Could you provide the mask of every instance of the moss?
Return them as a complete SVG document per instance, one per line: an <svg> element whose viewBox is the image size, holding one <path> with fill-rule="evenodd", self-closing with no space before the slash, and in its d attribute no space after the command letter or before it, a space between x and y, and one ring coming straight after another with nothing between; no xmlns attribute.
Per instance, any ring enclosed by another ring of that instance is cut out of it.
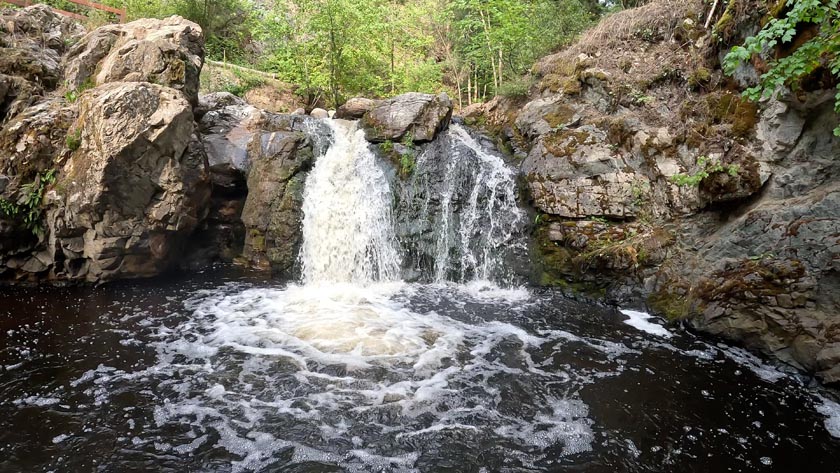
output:
<svg viewBox="0 0 840 473"><path fill-rule="evenodd" d="M695 90L700 88L708 84L711 80L711 72L706 67L700 66L692 72L689 76L687 80L689 87Z"/></svg>
<svg viewBox="0 0 840 473"><path fill-rule="evenodd" d="M551 128L557 128L557 127L569 124L573 119L576 113L574 109L565 105L560 104L547 114L543 118Z"/></svg>
<svg viewBox="0 0 840 473"><path fill-rule="evenodd" d="M689 295L683 295L673 292L663 290L650 295L647 300L648 304L653 311L664 316L671 321L683 320L692 315L692 297ZM680 292L689 292L684 290Z"/></svg>
<svg viewBox="0 0 840 473"><path fill-rule="evenodd" d="M577 151L579 146L585 144L590 137L589 133L579 130L562 130L556 130L550 133L543 138L543 143L547 151L553 155L558 157L565 156L571 156Z"/></svg>

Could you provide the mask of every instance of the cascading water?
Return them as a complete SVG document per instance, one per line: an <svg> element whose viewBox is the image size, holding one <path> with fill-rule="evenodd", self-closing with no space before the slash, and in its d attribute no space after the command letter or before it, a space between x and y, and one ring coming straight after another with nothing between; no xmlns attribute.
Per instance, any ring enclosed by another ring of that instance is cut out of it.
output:
<svg viewBox="0 0 840 473"><path fill-rule="evenodd" d="M16 290L0 297L0 313L12 321L36 299L46 317L0 333L0 417L15 428L0 429L0 471L237 471L462 472L585 471L589 473L660 471L792 471L835 472L838 442L816 427L820 422L840 437L840 405L806 392L796 379L765 366L745 352L707 343L649 322L644 314L632 313L628 323L615 311L569 301L556 293L440 281L506 280L510 257L520 251L523 214L517 207L512 169L457 124L421 149L412 178L402 182L374 152L354 123L330 121L308 129L330 128L331 146L316 138L317 160L306 181L302 249L303 284L282 284L241 275L198 275L186 282L90 289L91 294L49 295ZM402 270L423 283L405 283Z"/></svg>
<svg viewBox="0 0 840 473"><path fill-rule="evenodd" d="M318 159L306 182L303 207L303 242L301 253L304 280L305 284L330 283L369 283L377 281L396 281L399 277L401 260L393 228L391 209L393 199L387 178L370 149L363 132L355 122L329 121L335 140L324 155Z"/></svg>
<svg viewBox="0 0 840 473"><path fill-rule="evenodd" d="M447 281L467 282L472 280L510 282L510 267L506 264L524 253L525 245L521 234L525 220L524 213L518 205L515 172L500 156L481 144L462 126L454 124L435 142L427 145L417 159L415 172L401 190L398 216L400 237L406 246L407 256L417 279L441 283Z"/></svg>

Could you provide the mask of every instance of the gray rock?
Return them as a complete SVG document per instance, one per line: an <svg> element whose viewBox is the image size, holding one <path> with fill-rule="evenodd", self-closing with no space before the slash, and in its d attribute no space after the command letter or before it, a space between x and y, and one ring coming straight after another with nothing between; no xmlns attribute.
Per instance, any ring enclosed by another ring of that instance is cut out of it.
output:
<svg viewBox="0 0 840 473"><path fill-rule="evenodd" d="M153 84L114 82L99 87L80 99L80 116L85 118L72 125L81 132L81 146L62 169L53 200L54 208L48 212L50 254L56 255L51 271L53 278L92 281L155 276L168 268L180 254L180 250L205 214L210 191L206 157L194 134L192 106L180 92Z"/></svg>
<svg viewBox="0 0 840 473"><path fill-rule="evenodd" d="M302 236L301 232L303 189L305 180L313 158L312 144L305 134L294 131L275 131L259 133L252 149L257 150L248 178L249 194L241 217L246 229L246 235L243 256L251 265L261 269L270 269L280 274L289 275L293 272Z"/></svg>
<svg viewBox="0 0 840 473"><path fill-rule="evenodd" d="M351 120L360 119L367 113L381 103L381 101L358 97L349 99L346 103L340 106L335 113L334 118Z"/></svg>
<svg viewBox="0 0 840 473"><path fill-rule="evenodd" d="M199 74L204 60L204 37L201 29L197 24L176 16L163 19L141 19L125 24L103 26L86 35L70 49L66 58L65 81L70 88L77 88L90 79L97 85L119 81L136 82L149 82L166 86L182 91L193 106L198 105Z"/></svg>
<svg viewBox="0 0 840 473"><path fill-rule="evenodd" d="M437 133L448 127L451 119L453 107L450 98L445 94L435 95L416 93L408 93L383 101L365 114L362 119L362 126L365 132L366 139L371 142L399 141L406 137L410 136L413 141L419 143L428 142L434 139Z"/></svg>
<svg viewBox="0 0 840 473"><path fill-rule="evenodd" d="M328 119L329 117L329 113L326 109L316 108L311 111L310 115L314 118L321 119Z"/></svg>

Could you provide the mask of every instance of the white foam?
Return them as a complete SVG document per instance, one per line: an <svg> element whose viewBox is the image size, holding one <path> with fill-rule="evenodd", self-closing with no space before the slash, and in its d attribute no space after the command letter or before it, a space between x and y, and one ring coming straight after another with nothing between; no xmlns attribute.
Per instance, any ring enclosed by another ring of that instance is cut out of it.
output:
<svg viewBox="0 0 840 473"><path fill-rule="evenodd" d="M774 383L784 378L789 376L775 367L768 364L750 352L742 348L732 347L722 344L718 344L717 347L724 356L747 368L763 380L769 382Z"/></svg>
<svg viewBox="0 0 840 473"><path fill-rule="evenodd" d="M826 417L824 424L826 429L832 437L840 438L840 404L820 395L816 396L819 400L820 404L815 405L818 412Z"/></svg>
<svg viewBox="0 0 840 473"><path fill-rule="evenodd" d="M666 328L658 324L653 323L649 320L655 319L655 317L647 313L631 310L620 309L620 312L630 318L623 321L625 323L637 329L650 334L667 338L670 338L672 335Z"/></svg>

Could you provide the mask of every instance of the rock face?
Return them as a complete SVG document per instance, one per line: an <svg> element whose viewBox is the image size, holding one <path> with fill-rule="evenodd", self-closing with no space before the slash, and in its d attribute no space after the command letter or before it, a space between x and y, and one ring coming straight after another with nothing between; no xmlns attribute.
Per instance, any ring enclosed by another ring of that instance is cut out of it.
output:
<svg viewBox="0 0 840 473"><path fill-rule="evenodd" d="M35 6L4 14L0 42L15 52L7 55L19 67L3 69L12 75L0 76L4 121L0 134L0 197L5 202L0 221L0 277L7 279L104 282L112 279L154 276L171 267L186 242L206 214L211 189L204 147L196 136L193 107L203 55L201 30L194 24L178 18L106 26L85 35L81 27L43 6Z"/></svg>
<svg viewBox="0 0 840 473"><path fill-rule="evenodd" d="M191 105L179 91L151 84L116 82L99 87L81 99L79 118L72 127L80 132L81 145L63 168L52 198L59 207L49 214L51 232L49 246L56 260L54 277L103 281L126 276L138 277L153 276L168 268L203 216L210 192L205 156L200 145L188 146L195 138Z"/></svg>
<svg viewBox="0 0 840 473"><path fill-rule="evenodd" d="M194 106L198 104L199 74L203 64L204 52L204 39L200 26L177 16L165 19L142 19L126 24L103 26L84 36L69 52L66 67L65 78L70 88L78 88L90 80L95 85L118 81L150 82L180 90Z"/></svg>
<svg viewBox="0 0 840 473"><path fill-rule="evenodd" d="M285 275L292 275L301 238L300 224L303 185L317 147L320 151L326 143L316 146L311 136L329 136L328 127L312 116L275 114L216 94L212 97L202 97L201 103L210 106L200 121L201 139L206 147L211 178L214 185L210 213L195 238L195 252L187 257L188 265L200 265L215 261L232 261L242 254L242 261L254 267Z"/></svg>
<svg viewBox="0 0 840 473"><path fill-rule="evenodd" d="M724 50L702 30L684 27L696 23L704 11L701 1L670 3L668 19L650 16L664 5L656 0L645 6L613 15L604 20L628 32L644 24L656 39L644 39L633 33L618 33L596 41L584 35L580 42L540 62L535 68L540 78L537 94L521 103L501 98L469 111L468 122L484 123L508 141L515 154L522 158L521 172L533 204L540 215L535 230L539 270L535 277L544 284L562 286L625 305L641 306L674 319L685 319L697 329L734 340L818 375L825 382L840 383L840 267L840 207L835 177L840 173L840 139L832 135L838 119L832 108L834 91L801 92L795 96L783 92L758 106L731 92L716 65L696 62L697 57L715 57ZM741 71L740 78L748 81L757 74ZM616 54L595 54L607 47Z"/></svg>
<svg viewBox="0 0 840 473"><path fill-rule="evenodd" d="M364 114L362 121L366 140L377 143L387 141L397 142L409 137L414 142L420 143L432 141L437 134L448 126L452 115L452 102L446 94L435 95L416 93L407 93L381 102L372 109Z"/></svg>

